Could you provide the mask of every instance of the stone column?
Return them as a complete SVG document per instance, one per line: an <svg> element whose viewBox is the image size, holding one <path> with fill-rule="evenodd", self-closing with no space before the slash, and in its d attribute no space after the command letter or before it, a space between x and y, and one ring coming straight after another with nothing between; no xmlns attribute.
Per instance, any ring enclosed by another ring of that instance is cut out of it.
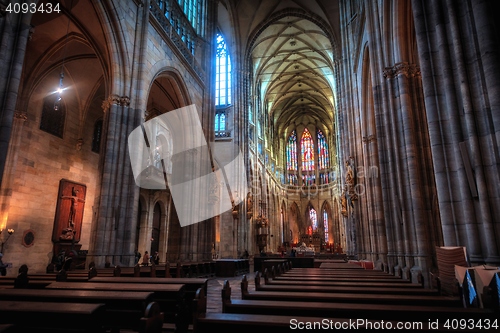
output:
<svg viewBox="0 0 500 333"><path fill-rule="evenodd" d="M0 119L0 184L2 184L3 177L7 161L7 157L13 124L14 115L17 101L26 48L31 26L30 25L32 14L20 14L8 13L2 10L0 12Z"/></svg>
<svg viewBox="0 0 500 333"><path fill-rule="evenodd" d="M445 245L465 245L472 262L500 263L498 241L500 232L494 221L494 217L500 214L500 200L497 187L499 182L498 131L500 107L498 93L500 69L498 63L498 37L492 36L492 31L499 28L490 9L496 7L492 1L456 2L442 3L413 0L413 12L416 24L416 35L421 64L425 99L440 211Z"/></svg>
<svg viewBox="0 0 500 333"><path fill-rule="evenodd" d="M16 167L17 167L18 153L20 150L20 144L22 135L22 131L27 118L26 113L16 112L14 116L11 138L5 165L4 176L0 189L0 222L2 223L8 221L8 214L10 206L10 202L12 195L12 189ZM1 227L5 228L5 224Z"/></svg>
<svg viewBox="0 0 500 333"><path fill-rule="evenodd" d="M112 96L108 99L109 105L105 115L105 122L106 129L104 147L102 153L102 175L99 194L96 198L95 207L97 213L94 217L89 253L89 262L93 260L99 268L107 261L112 264L133 265L136 225L130 221L136 221L139 195L139 189L136 185L133 177L128 150L128 136L141 122L142 110L130 108L130 99L126 96Z"/></svg>

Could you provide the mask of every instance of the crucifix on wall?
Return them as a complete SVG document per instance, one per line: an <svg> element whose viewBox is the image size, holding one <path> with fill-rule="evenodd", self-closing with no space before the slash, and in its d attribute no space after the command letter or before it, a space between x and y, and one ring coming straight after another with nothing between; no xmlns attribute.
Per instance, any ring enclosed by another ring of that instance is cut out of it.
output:
<svg viewBox="0 0 500 333"><path fill-rule="evenodd" d="M86 192L86 185L63 179L60 182L53 232L52 241L54 242L69 241L77 243L80 239Z"/></svg>

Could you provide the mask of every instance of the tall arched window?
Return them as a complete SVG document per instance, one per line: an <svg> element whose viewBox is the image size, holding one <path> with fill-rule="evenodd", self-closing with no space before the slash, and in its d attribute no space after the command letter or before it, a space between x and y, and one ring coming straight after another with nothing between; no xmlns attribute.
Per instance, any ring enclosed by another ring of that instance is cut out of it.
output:
<svg viewBox="0 0 500 333"><path fill-rule="evenodd" d="M91 150L94 152L99 153L100 151L101 140L102 130L103 121L104 120L100 119L96 121L94 125L94 129L92 141L92 146Z"/></svg>
<svg viewBox="0 0 500 333"><path fill-rule="evenodd" d="M40 124L40 129L58 137L63 138L63 134L66 112L65 105L61 97L57 94L52 94L44 99L43 107L42 112Z"/></svg>
<svg viewBox="0 0 500 333"><path fill-rule="evenodd" d="M219 33L217 33L216 40L217 43L216 58L216 106L223 106L231 104L231 63L229 54L226 43L223 36Z"/></svg>
<svg viewBox="0 0 500 333"><path fill-rule="evenodd" d="M311 207L310 212L309 210L309 215L311 222L311 226L312 224L313 231L316 231L318 226L317 221L317 214L315 209Z"/></svg>
<svg viewBox="0 0 500 333"><path fill-rule="evenodd" d="M290 185L298 185L298 178L296 172L298 171L297 152L297 137L296 132L297 131L293 130L288 139L286 150L287 176L287 183Z"/></svg>
<svg viewBox="0 0 500 333"><path fill-rule="evenodd" d="M226 117L225 113L221 112L222 113L217 113L215 117L215 130L216 132L221 131L225 131L226 129Z"/></svg>
<svg viewBox="0 0 500 333"><path fill-rule="evenodd" d="M297 144L297 137L295 129L290 135L288 140L286 152L287 152L287 170L294 171L296 171L298 163L297 162L297 152L296 148Z"/></svg>
<svg viewBox="0 0 500 333"><path fill-rule="evenodd" d="M325 169L329 167L329 162L328 145L326 141L326 139L324 135L320 129L317 130L318 148L318 168L321 169Z"/></svg>
<svg viewBox="0 0 500 333"><path fill-rule="evenodd" d="M306 128L303 133L301 140L301 145L302 167L302 171L314 171L314 143L311 134L307 128Z"/></svg>
<svg viewBox="0 0 500 333"><path fill-rule="evenodd" d="M323 216L324 232L325 238L324 238L326 243L328 243L329 237L328 220L328 214L326 209L323 209Z"/></svg>

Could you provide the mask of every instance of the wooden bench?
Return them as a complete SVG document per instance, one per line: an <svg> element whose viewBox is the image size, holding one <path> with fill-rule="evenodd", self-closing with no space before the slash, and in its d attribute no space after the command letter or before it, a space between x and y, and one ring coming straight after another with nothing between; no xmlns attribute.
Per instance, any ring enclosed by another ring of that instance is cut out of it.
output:
<svg viewBox="0 0 500 333"><path fill-rule="evenodd" d="M178 278L146 277L95 277L88 281L94 283L127 283L150 284L154 285L157 284L183 284L185 288L185 292L184 301L189 310L192 306L192 301L198 288L202 288L207 295L207 289L208 279L204 278Z"/></svg>
<svg viewBox="0 0 500 333"><path fill-rule="evenodd" d="M104 304L67 303L45 302L7 301L0 301L0 324L14 324L17 332L83 332L88 333L105 332L101 326L104 314Z"/></svg>
<svg viewBox="0 0 500 333"><path fill-rule="evenodd" d="M217 277L231 277L243 274L249 272L249 259L219 259L215 261L215 272Z"/></svg>
<svg viewBox="0 0 500 333"><path fill-rule="evenodd" d="M164 321L168 323L175 323L177 331L186 331L189 324L190 313L185 302L185 288L184 284L150 284L128 283L118 283L80 282L53 282L45 288L50 289L55 289L71 291L76 290L87 290L118 291L125 292L134 291L153 292L153 300L159 304L161 310L164 314Z"/></svg>
<svg viewBox="0 0 500 333"><path fill-rule="evenodd" d="M44 288L51 283L55 281L56 280L29 280L28 284L23 288L30 289L39 289ZM1 277L0 280L0 289L9 288L7 289L14 288L15 277Z"/></svg>
<svg viewBox="0 0 500 333"><path fill-rule="evenodd" d="M406 288L400 284L398 288L388 288L381 286L374 285L368 286L365 285L361 286L354 284L343 286L326 286L321 284L315 285L310 285L298 284L292 285L262 284L260 273L256 272L254 280L255 282L255 290L260 291L279 291L283 292L296 291L319 292L330 293L349 293L372 294L384 294L407 295L439 295L438 290L419 288Z"/></svg>
<svg viewBox="0 0 500 333"><path fill-rule="evenodd" d="M0 324L0 333L14 333L15 331L15 325L11 324Z"/></svg>
<svg viewBox="0 0 500 333"><path fill-rule="evenodd" d="M408 305L375 304L365 303L332 303L301 301L246 300L231 300L231 289L228 281L225 280L221 294L224 313L237 313L260 314L283 315L308 316L329 318L333 317L338 318L350 318L355 319L362 318L376 320L417 320L427 321L431 319L447 318L448 319L483 319L487 318L492 319L497 315L493 310L475 309L469 309L453 307L442 307L430 305L426 306Z"/></svg>
<svg viewBox="0 0 500 333"><path fill-rule="evenodd" d="M318 281L322 282L333 281L363 282L374 283L388 283L386 282L394 283L409 284L411 280L407 280L396 278L389 278L391 277L383 278L374 278L368 277L364 278L360 277L351 277L347 276L343 277L335 277L303 276L291 276L276 276L272 279L277 280L289 280L302 281L306 283L314 281Z"/></svg>
<svg viewBox="0 0 500 333"><path fill-rule="evenodd" d="M103 327L108 327L114 329L126 328L127 329L139 330L142 324L140 320L143 317L147 307L153 300L153 292L132 292L110 291L82 290L72 290L42 289L35 292L27 289L8 289L4 290L0 290L0 299L4 300L15 301L57 302L66 303L92 303L97 304L101 303L105 305L105 313L102 323Z"/></svg>
<svg viewBox="0 0 500 333"><path fill-rule="evenodd" d="M332 270L325 270L317 268L301 269L293 269L285 270L282 265L270 267L270 272L273 277L281 276L279 277L317 278L340 279L351 278L372 280L379 279L386 280L403 281L407 282L410 280L403 280L399 277L375 270L342 270L338 271Z"/></svg>
<svg viewBox="0 0 500 333"><path fill-rule="evenodd" d="M283 280L281 279L272 279L269 277L269 273L265 272L262 276L266 285L279 285L298 286L302 286L306 284L309 286L324 286L365 287L371 287L396 288L409 288L418 290L422 290L423 288L421 284L413 283L408 283L402 284L398 282L395 283L391 282L370 282L348 281L343 280L341 281L307 281L307 283L298 279Z"/></svg>
<svg viewBox="0 0 500 333"><path fill-rule="evenodd" d="M208 279L204 278L181 278L141 277L96 277L89 280L89 282L96 283L127 283L150 284L183 284L185 287L185 293L190 295L188 296L193 298L198 288L203 288L206 294L207 290Z"/></svg>
<svg viewBox="0 0 500 333"><path fill-rule="evenodd" d="M241 291L242 299L269 300L303 301L320 302L338 302L361 303L365 303L401 305L424 305L433 304L437 306L450 306L461 307L461 301L459 297L434 296L416 295L363 294L345 293L329 293L301 291L290 292L270 291L257 291L250 293L248 289L248 281L245 274L242 280L241 285Z"/></svg>
<svg viewBox="0 0 500 333"><path fill-rule="evenodd" d="M274 303L269 301L232 301L235 302L248 302L259 303L264 306L263 310L259 308L259 304L254 308L261 313L206 313L206 298L201 288L195 298L194 302L195 306L193 316L194 318L193 333L210 333L215 331L230 332L255 333L256 330L270 330L274 333L289 332L296 329L299 330L309 328L309 330L331 329L329 330L338 329L339 330L352 328L352 321L356 322L355 329L367 329L372 330L383 322L388 328L389 322L392 328L396 328L397 322L385 320L375 320L363 318L361 323L358 317L352 319L346 318L332 318L332 312L324 312L325 316L321 317L317 315L310 316L306 316L298 314L287 314L275 315L266 311L266 305ZM436 329L428 327L428 320L425 316L422 322L422 329L417 331L430 333L435 331L449 332L449 330L441 326ZM305 303L312 305L304 307L311 309L311 315L316 311L322 312L321 308L328 305L328 303ZM281 303L273 308L279 311L283 311L281 307L289 303L300 306L302 302L279 302ZM414 318L410 317L409 321L415 322ZM297 313L303 310L303 308L298 308ZM480 328L475 332L481 332ZM382 312L387 314L387 310ZM374 307L372 304L370 308Z"/></svg>

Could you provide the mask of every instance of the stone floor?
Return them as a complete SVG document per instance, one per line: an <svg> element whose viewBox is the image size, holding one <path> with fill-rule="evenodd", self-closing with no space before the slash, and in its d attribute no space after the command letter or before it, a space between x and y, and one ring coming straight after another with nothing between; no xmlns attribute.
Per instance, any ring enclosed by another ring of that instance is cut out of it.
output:
<svg viewBox="0 0 500 333"><path fill-rule="evenodd" d="M231 299L241 299L241 282L243 278L243 275L239 276L233 277L219 277L209 278L207 286L207 312L218 313L216 312L222 313L222 299L221 292L224 284L227 279L231 288ZM255 291L255 288L253 268L251 266L250 273L246 274L248 282L248 287L249 291ZM172 324L164 324L162 332L165 333L174 333L174 328ZM123 331L122 329L122 333L130 333L127 331ZM192 328L190 325L190 332Z"/></svg>
<svg viewBox="0 0 500 333"><path fill-rule="evenodd" d="M236 277L230 277L224 278L220 277L212 278L208 281L207 294L207 312L222 312L222 301L221 292L223 285L226 280L228 281L231 288L231 299L241 299L241 283L243 276L238 276ZM249 273L251 274L247 274L248 286L249 291L254 291L255 289L254 279L252 278L254 273Z"/></svg>

